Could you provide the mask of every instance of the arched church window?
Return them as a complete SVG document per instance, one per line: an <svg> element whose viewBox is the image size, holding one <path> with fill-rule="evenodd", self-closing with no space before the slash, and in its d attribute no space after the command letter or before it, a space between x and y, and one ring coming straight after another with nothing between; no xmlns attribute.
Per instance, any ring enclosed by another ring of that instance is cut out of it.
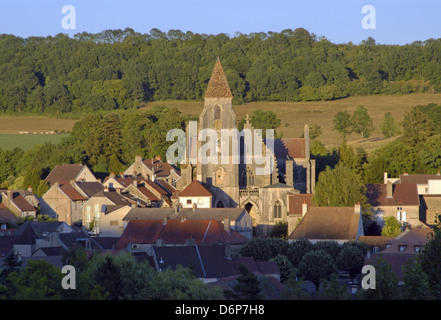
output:
<svg viewBox="0 0 441 320"><path fill-rule="evenodd" d="M246 178L247 186L253 186L255 182L254 181L255 176L254 175L254 171L251 166L247 166L246 174Z"/></svg>
<svg viewBox="0 0 441 320"><path fill-rule="evenodd" d="M221 129L222 127L221 112L221 108L218 104L214 109L214 119L215 129Z"/></svg>
<svg viewBox="0 0 441 320"><path fill-rule="evenodd" d="M217 200L216 207L217 208L224 208L224 205L222 201L220 199L218 202Z"/></svg>
<svg viewBox="0 0 441 320"><path fill-rule="evenodd" d="M281 202L277 200L274 204L274 218L281 218L281 213L282 207Z"/></svg>

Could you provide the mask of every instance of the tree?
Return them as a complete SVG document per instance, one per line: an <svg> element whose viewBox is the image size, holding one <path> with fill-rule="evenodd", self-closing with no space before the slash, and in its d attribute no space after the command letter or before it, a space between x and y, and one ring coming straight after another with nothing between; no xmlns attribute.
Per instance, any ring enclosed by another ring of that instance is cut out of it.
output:
<svg viewBox="0 0 441 320"><path fill-rule="evenodd" d="M380 128L385 138L388 138L396 136L399 132L399 128L395 122L395 121L390 112L386 112L388 113L385 113L383 121L381 123Z"/></svg>
<svg viewBox="0 0 441 320"><path fill-rule="evenodd" d="M356 275L361 273L361 270L364 264L364 255L363 251L358 248L354 246L345 246L340 252L336 260L337 267L340 271L344 271L349 272L350 276L353 281Z"/></svg>
<svg viewBox="0 0 441 320"><path fill-rule="evenodd" d="M381 256L376 258L374 265L376 274L375 283L375 289L362 289L357 292L357 299L366 300L395 300L399 298L400 292L398 282L399 282L397 277L393 271L390 263L385 260Z"/></svg>
<svg viewBox="0 0 441 320"><path fill-rule="evenodd" d="M360 105L356 109L351 119L351 123L352 131L356 133L361 134L362 138L362 139L371 137L370 136L370 135L374 129L373 122L367 111L367 110L364 106Z"/></svg>
<svg viewBox="0 0 441 320"><path fill-rule="evenodd" d="M395 237L402 233L402 227L400 223L394 216L389 216L384 219L385 223L382 229L381 234L383 236L393 236Z"/></svg>
<svg viewBox="0 0 441 320"><path fill-rule="evenodd" d="M314 250L322 250L330 254L335 262L341 250L341 246L340 245L337 241L332 240L329 240L325 241L319 241L314 244Z"/></svg>
<svg viewBox="0 0 441 320"><path fill-rule="evenodd" d="M401 139L403 142L409 144L409 146L417 148L431 136L435 134L435 129L432 121L428 118L427 114L422 111L417 107L412 107L409 111L405 113L403 123L403 133Z"/></svg>
<svg viewBox="0 0 441 320"><path fill-rule="evenodd" d="M288 248L286 252L286 255L294 267L297 268L299 265L304 255L305 255L314 249L313 245L309 240L305 239L299 239L289 244Z"/></svg>
<svg viewBox="0 0 441 320"><path fill-rule="evenodd" d="M439 299L441 298L441 228L441 215L438 215L435 221L436 225L431 235L429 240L424 247L420 256L420 264L423 271L427 274L432 294L434 298Z"/></svg>
<svg viewBox="0 0 441 320"><path fill-rule="evenodd" d="M299 265L299 272L306 280L310 280L315 285L316 289L316 293L318 297L318 295L320 284L322 281L330 278L331 274L335 272L336 270L334 262L332 258L329 254L322 250L314 250L304 255Z"/></svg>
<svg viewBox="0 0 441 320"><path fill-rule="evenodd" d="M277 222L271 230L269 236L270 238L275 237L283 239L287 239L288 224L287 222L281 221L279 222Z"/></svg>
<svg viewBox="0 0 441 320"><path fill-rule="evenodd" d="M240 274L237 279L237 283L234 287L232 291L224 290L225 297L230 298L236 300L260 300L261 298L260 293L259 282L256 276L251 273L243 264L239 264L239 270Z"/></svg>
<svg viewBox="0 0 441 320"><path fill-rule="evenodd" d="M315 188L315 192L313 198L314 203L319 206L332 206L351 207L357 203L364 204L367 202L366 197L366 188L359 175L349 168L343 165L337 164L334 169L327 167L326 170L321 172Z"/></svg>
<svg viewBox="0 0 441 320"><path fill-rule="evenodd" d="M414 259L409 259L407 263L403 267L403 280L404 284L402 287L402 299L407 300L429 300L433 299L428 275L423 271L419 257L415 257Z"/></svg>
<svg viewBox="0 0 441 320"><path fill-rule="evenodd" d="M303 280L301 279L297 279L297 275L293 272L288 279L284 282L284 286L285 288L283 292L282 293L282 299L287 300L310 300L311 296L307 291L303 289Z"/></svg>
<svg viewBox="0 0 441 320"><path fill-rule="evenodd" d="M277 117L275 113L269 110L268 111L256 110L253 114L250 119L252 124L255 129L261 129L262 131L262 137L266 139L266 129L271 129L275 130L276 129L280 126L281 122L281 120ZM274 137L276 137L276 135L274 132Z"/></svg>
<svg viewBox="0 0 441 320"><path fill-rule="evenodd" d="M337 273L332 273L329 280L325 280L323 283L323 289L320 295L320 299L323 300L349 300L351 299L351 295L349 291L347 286L340 284Z"/></svg>
<svg viewBox="0 0 441 320"><path fill-rule="evenodd" d="M16 252L14 248L13 248L4 259L0 274L0 284L4 283L8 274L12 273L13 272L19 273L22 263L19 259L18 253Z"/></svg>
<svg viewBox="0 0 441 320"><path fill-rule="evenodd" d="M113 300L117 300L120 296L121 282L122 281L120 273L120 269L114 262L111 256L107 255L104 260L98 266L96 270L94 275L94 279L95 283L105 289L105 291L109 293L109 299Z"/></svg>
<svg viewBox="0 0 441 320"><path fill-rule="evenodd" d="M341 111L335 114L333 122L334 124L334 130L335 130L340 133L344 141L346 138L352 132L351 129L352 123L350 114L346 111Z"/></svg>
<svg viewBox="0 0 441 320"><path fill-rule="evenodd" d="M294 269L291 262L289 260L286 256L282 254L279 254L273 258L269 260L272 261L276 262L279 268L280 272L280 280L282 283L289 278Z"/></svg>

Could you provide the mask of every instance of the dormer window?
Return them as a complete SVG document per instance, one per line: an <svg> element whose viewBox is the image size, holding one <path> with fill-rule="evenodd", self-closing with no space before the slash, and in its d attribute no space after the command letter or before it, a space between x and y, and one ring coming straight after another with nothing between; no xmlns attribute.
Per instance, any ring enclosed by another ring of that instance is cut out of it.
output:
<svg viewBox="0 0 441 320"><path fill-rule="evenodd" d="M415 245L414 248L414 252L421 252L422 250L422 246L420 245Z"/></svg>
<svg viewBox="0 0 441 320"><path fill-rule="evenodd" d="M400 245L399 248L399 252L405 252L407 246L405 245Z"/></svg>

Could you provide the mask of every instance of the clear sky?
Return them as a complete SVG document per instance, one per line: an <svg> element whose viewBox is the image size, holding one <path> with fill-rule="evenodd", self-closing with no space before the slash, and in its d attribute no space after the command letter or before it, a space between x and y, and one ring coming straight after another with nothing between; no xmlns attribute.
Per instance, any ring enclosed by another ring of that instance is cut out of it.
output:
<svg viewBox="0 0 441 320"><path fill-rule="evenodd" d="M389 44L404 44L419 40L423 41L432 38L441 38L441 0L283 0L118 0L0 0L0 33L12 34L23 37L55 35L62 32L71 35L84 31L94 33L109 29L123 29L129 27L140 33L146 33L155 28L165 31L172 29L210 34L226 33L232 36L237 32L248 34L254 32L279 32L285 29L294 29L302 27L319 36L323 36L335 43L346 43L351 41L356 45L371 35L378 43ZM67 5L75 7L75 30L64 29L61 22L67 13L62 14L62 8ZM375 7L375 29L366 29L362 27L362 20L368 13L362 14L362 8L367 5Z"/></svg>

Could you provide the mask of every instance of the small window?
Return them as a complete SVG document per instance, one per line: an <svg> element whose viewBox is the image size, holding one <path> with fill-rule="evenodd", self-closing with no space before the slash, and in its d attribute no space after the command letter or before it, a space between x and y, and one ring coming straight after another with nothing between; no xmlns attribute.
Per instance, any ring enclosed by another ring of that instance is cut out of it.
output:
<svg viewBox="0 0 441 320"><path fill-rule="evenodd" d="M205 204L204 203L203 199L198 199L197 204L198 202L198 206L199 205Z"/></svg>
<svg viewBox="0 0 441 320"><path fill-rule="evenodd" d="M399 252L404 252L406 248L406 245L400 245L399 248Z"/></svg>
<svg viewBox="0 0 441 320"><path fill-rule="evenodd" d="M192 204L192 200L191 199L187 199L187 204Z"/></svg>
<svg viewBox="0 0 441 320"><path fill-rule="evenodd" d="M417 252L421 252L422 248L422 246L420 245L415 245L414 247L414 251Z"/></svg>

